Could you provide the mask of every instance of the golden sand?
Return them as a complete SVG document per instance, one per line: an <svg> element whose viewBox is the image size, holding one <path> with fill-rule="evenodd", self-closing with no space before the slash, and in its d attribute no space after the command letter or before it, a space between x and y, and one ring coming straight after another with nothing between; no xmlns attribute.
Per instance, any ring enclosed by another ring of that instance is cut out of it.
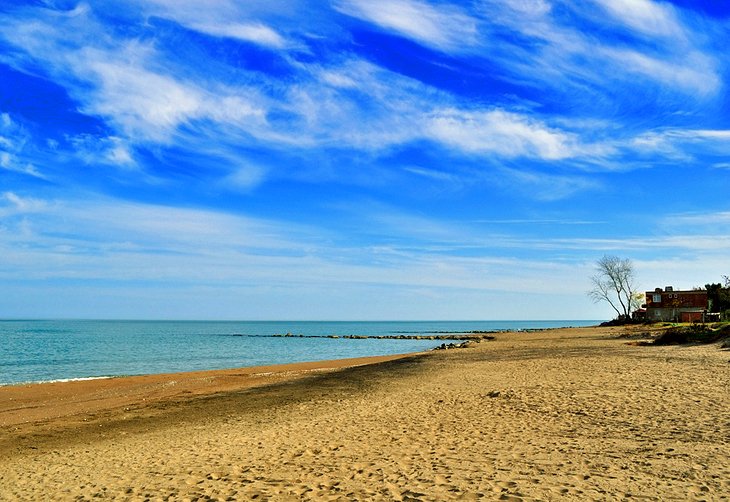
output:
<svg viewBox="0 0 730 502"><path fill-rule="evenodd" d="M514 500L730 500L730 353L717 345L656 347L628 345L622 328L578 328L525 333L505 333L472 347L405 357L195 373L0 388L0 500L451 500L455 499Z"/></svg>

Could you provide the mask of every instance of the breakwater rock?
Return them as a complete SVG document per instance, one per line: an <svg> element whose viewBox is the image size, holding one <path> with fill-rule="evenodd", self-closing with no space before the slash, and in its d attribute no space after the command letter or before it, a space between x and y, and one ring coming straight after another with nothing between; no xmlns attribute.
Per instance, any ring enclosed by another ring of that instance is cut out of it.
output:
<svg viewBox="0 0 730 502"><path fill-rule="evenodd" d="M441 344L441 345L434 348L431 350L445 350L465 348L473 347L482 340L480 339L476 339L474 340L469 340L458 343Z"/></svg>
<svg viewBox="0 0 730 502"><path fill-rule="evenodd" d="M494 336L486 332L471 332L467 333L433 334L417 334L371 335L307 335L287 333L270 335L272 337L320 338L341 339L359 340L360 339L384 339L407 340L429 340L460 341L470 341L493 340Z"/></svg>

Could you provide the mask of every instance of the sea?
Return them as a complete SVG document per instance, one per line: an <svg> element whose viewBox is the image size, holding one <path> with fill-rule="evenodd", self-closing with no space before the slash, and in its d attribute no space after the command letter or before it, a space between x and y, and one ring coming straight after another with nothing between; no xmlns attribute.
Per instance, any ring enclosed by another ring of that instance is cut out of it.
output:
<svg viewBox="0 0 730 502"><path fill-rule="evenodd" d="M445 342L439 340L395 339L349 339L344 336L424 336L485 331L491 332L596 325L599 321L372 321L367 322L321 321L149 321L123 320L0 320L0 385L8 385L203 370L221 369L406 353L429 350Z"/></svg>

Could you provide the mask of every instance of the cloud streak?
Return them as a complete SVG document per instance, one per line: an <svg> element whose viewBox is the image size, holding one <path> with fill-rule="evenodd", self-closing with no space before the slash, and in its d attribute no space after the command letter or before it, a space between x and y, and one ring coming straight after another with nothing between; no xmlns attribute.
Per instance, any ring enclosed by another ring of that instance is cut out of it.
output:
<svg viewBox="0 0 730 502"><path fill-rule="evenodd" d="M0 113L0 168L9 171L40 179L46 179L45 175L37 169L35 165L25 159L25 154L26 146L29 141L29 136L27 132L6 113Z"/></svg>
<svg viewBox="0 0 730 502"><path fill-rule="evenodd" d="M370 22L385 30L398 34L437 49L449 52L459 52L476 44L476 20L460 11L456 6L444 5L438 7L416 0L397 0L393 1L377 0L342 0L334 3L335 8L344 14Z"/></svg>
<svg viewBox="0 0 730 502"><path fill-rule="evenodd" d="M446 144L453 145L465 151L474 153L485 152L501 155L506 157L533 156L546 159L555 160L573 156L576 150L574 145L577 140L574 136L558 130L549 128L539 122L520 115L502 110L492 110L474 113L461 111L454 109L437 110L430 118L427 133L431 137Z"/></svg>
<svg viewBox="0 0 730 502"><path fill-rule="evenodd" d="M667 3L658 3L651 0L599 0L595 2L616 20L631 29L650 36L669 37L678 37L683 38L684 32L671 5Z"/></svg>

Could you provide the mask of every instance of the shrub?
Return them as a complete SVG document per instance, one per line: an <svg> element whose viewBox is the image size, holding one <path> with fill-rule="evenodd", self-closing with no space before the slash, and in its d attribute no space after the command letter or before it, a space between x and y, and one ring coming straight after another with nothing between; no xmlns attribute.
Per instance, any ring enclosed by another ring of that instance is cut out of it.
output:
<svg viewBox="0 0 730 502"><path fill-rule="evenodd" d="M719 329L715 330L709 328L704 325L692 325L685 327L673 327L668 329L653 341L655 345L668 345L698 343L713 343L721 340L730 337L730 324Z"/></svg>

